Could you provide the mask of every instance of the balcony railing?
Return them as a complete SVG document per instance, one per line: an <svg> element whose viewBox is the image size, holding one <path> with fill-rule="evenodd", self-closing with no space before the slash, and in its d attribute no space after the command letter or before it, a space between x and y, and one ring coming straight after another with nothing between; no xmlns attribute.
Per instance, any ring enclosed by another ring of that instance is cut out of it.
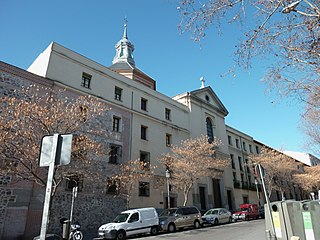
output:
<svg viewBox="0 0 320 240"><path fill-rule="evenodd" d="M241 187L240 184L241 186L240 181L236 180L235 180L234 181L234 188L241 188Z"/></svg>
<svg viewBox="0 0 320 240"><path fill-rule="evenodd" d="M247 182L242 182L242 189L249 189L249 186Z"/></svg>

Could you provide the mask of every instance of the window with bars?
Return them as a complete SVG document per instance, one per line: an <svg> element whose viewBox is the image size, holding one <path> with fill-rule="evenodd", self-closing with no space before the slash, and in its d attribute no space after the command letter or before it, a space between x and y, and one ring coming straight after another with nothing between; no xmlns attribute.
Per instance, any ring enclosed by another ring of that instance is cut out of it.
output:
<svg viewBox="0 0 320 240"><path fill-rule="evenodd" d="M139 196L149 197L150 195L150 183L148 182L139 182Z"/></svg>
<svg viewBox="0 0 320 240"><path fill-rule="evenodd" d="M109 156L109 163L114 164L116 164L120 162L121 154L121 146L115 145L110 145Z"/></svg>
<svg viewBox="0 0 320 240"><path fill-rule="evenodd" d="M118 187L117 187L118 185L116 181L109 178L108 177L107 184L107 188L106 193L108 194L112 194L114 195L118 193Z"/></svg>

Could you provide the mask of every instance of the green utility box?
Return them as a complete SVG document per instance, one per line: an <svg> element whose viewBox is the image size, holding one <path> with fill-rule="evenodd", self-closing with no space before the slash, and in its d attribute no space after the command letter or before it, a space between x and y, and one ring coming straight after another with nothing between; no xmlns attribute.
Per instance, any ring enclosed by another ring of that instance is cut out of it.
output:
<svg viewBox="0 0 320 240"><path fill-rule="evenodd" d="M267 205L265 205L266 225L266 230L271 232L275 232L276 239L281 240L290 240L291 236L296 236L300 238L300 240L320 240L320 201L296 201L289 200L285 201L271 202L271 212L272 220L270 217L270 212ZM272 223L274 227L272 228Z"/></svg>

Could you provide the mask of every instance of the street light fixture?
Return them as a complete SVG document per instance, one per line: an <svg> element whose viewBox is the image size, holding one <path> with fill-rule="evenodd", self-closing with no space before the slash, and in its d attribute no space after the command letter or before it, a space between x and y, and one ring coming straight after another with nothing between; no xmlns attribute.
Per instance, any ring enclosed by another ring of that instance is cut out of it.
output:
<svg viewBox="0 0 320 240"><path fill-rule="evenodd" d="M166 169L165 175L167 180L167 199L168 205L167 203L167 208L170 208L170 190L169 179L171 176L169 169Z"/></svg>

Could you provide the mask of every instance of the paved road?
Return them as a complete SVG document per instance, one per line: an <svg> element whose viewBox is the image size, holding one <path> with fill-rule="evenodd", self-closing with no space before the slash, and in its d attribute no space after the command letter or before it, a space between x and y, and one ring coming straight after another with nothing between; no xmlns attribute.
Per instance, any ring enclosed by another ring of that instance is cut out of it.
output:
<svg viewBox="0 0 320 240"><path fill-rule="evenodd" d="M264 219L259 219L261 220L257 220L242 222L238 222L234 223L215 226L206 227L195 230L196 229L190 229L176 232L176 233L167 234L162 234L155 236L147 236L143 237L131 238L129 239L148 240L169 239L176 240L180 239L187 240L195 239L208 240L216 239L223 240L266 240L265 233L265 223Z"/></svg>

